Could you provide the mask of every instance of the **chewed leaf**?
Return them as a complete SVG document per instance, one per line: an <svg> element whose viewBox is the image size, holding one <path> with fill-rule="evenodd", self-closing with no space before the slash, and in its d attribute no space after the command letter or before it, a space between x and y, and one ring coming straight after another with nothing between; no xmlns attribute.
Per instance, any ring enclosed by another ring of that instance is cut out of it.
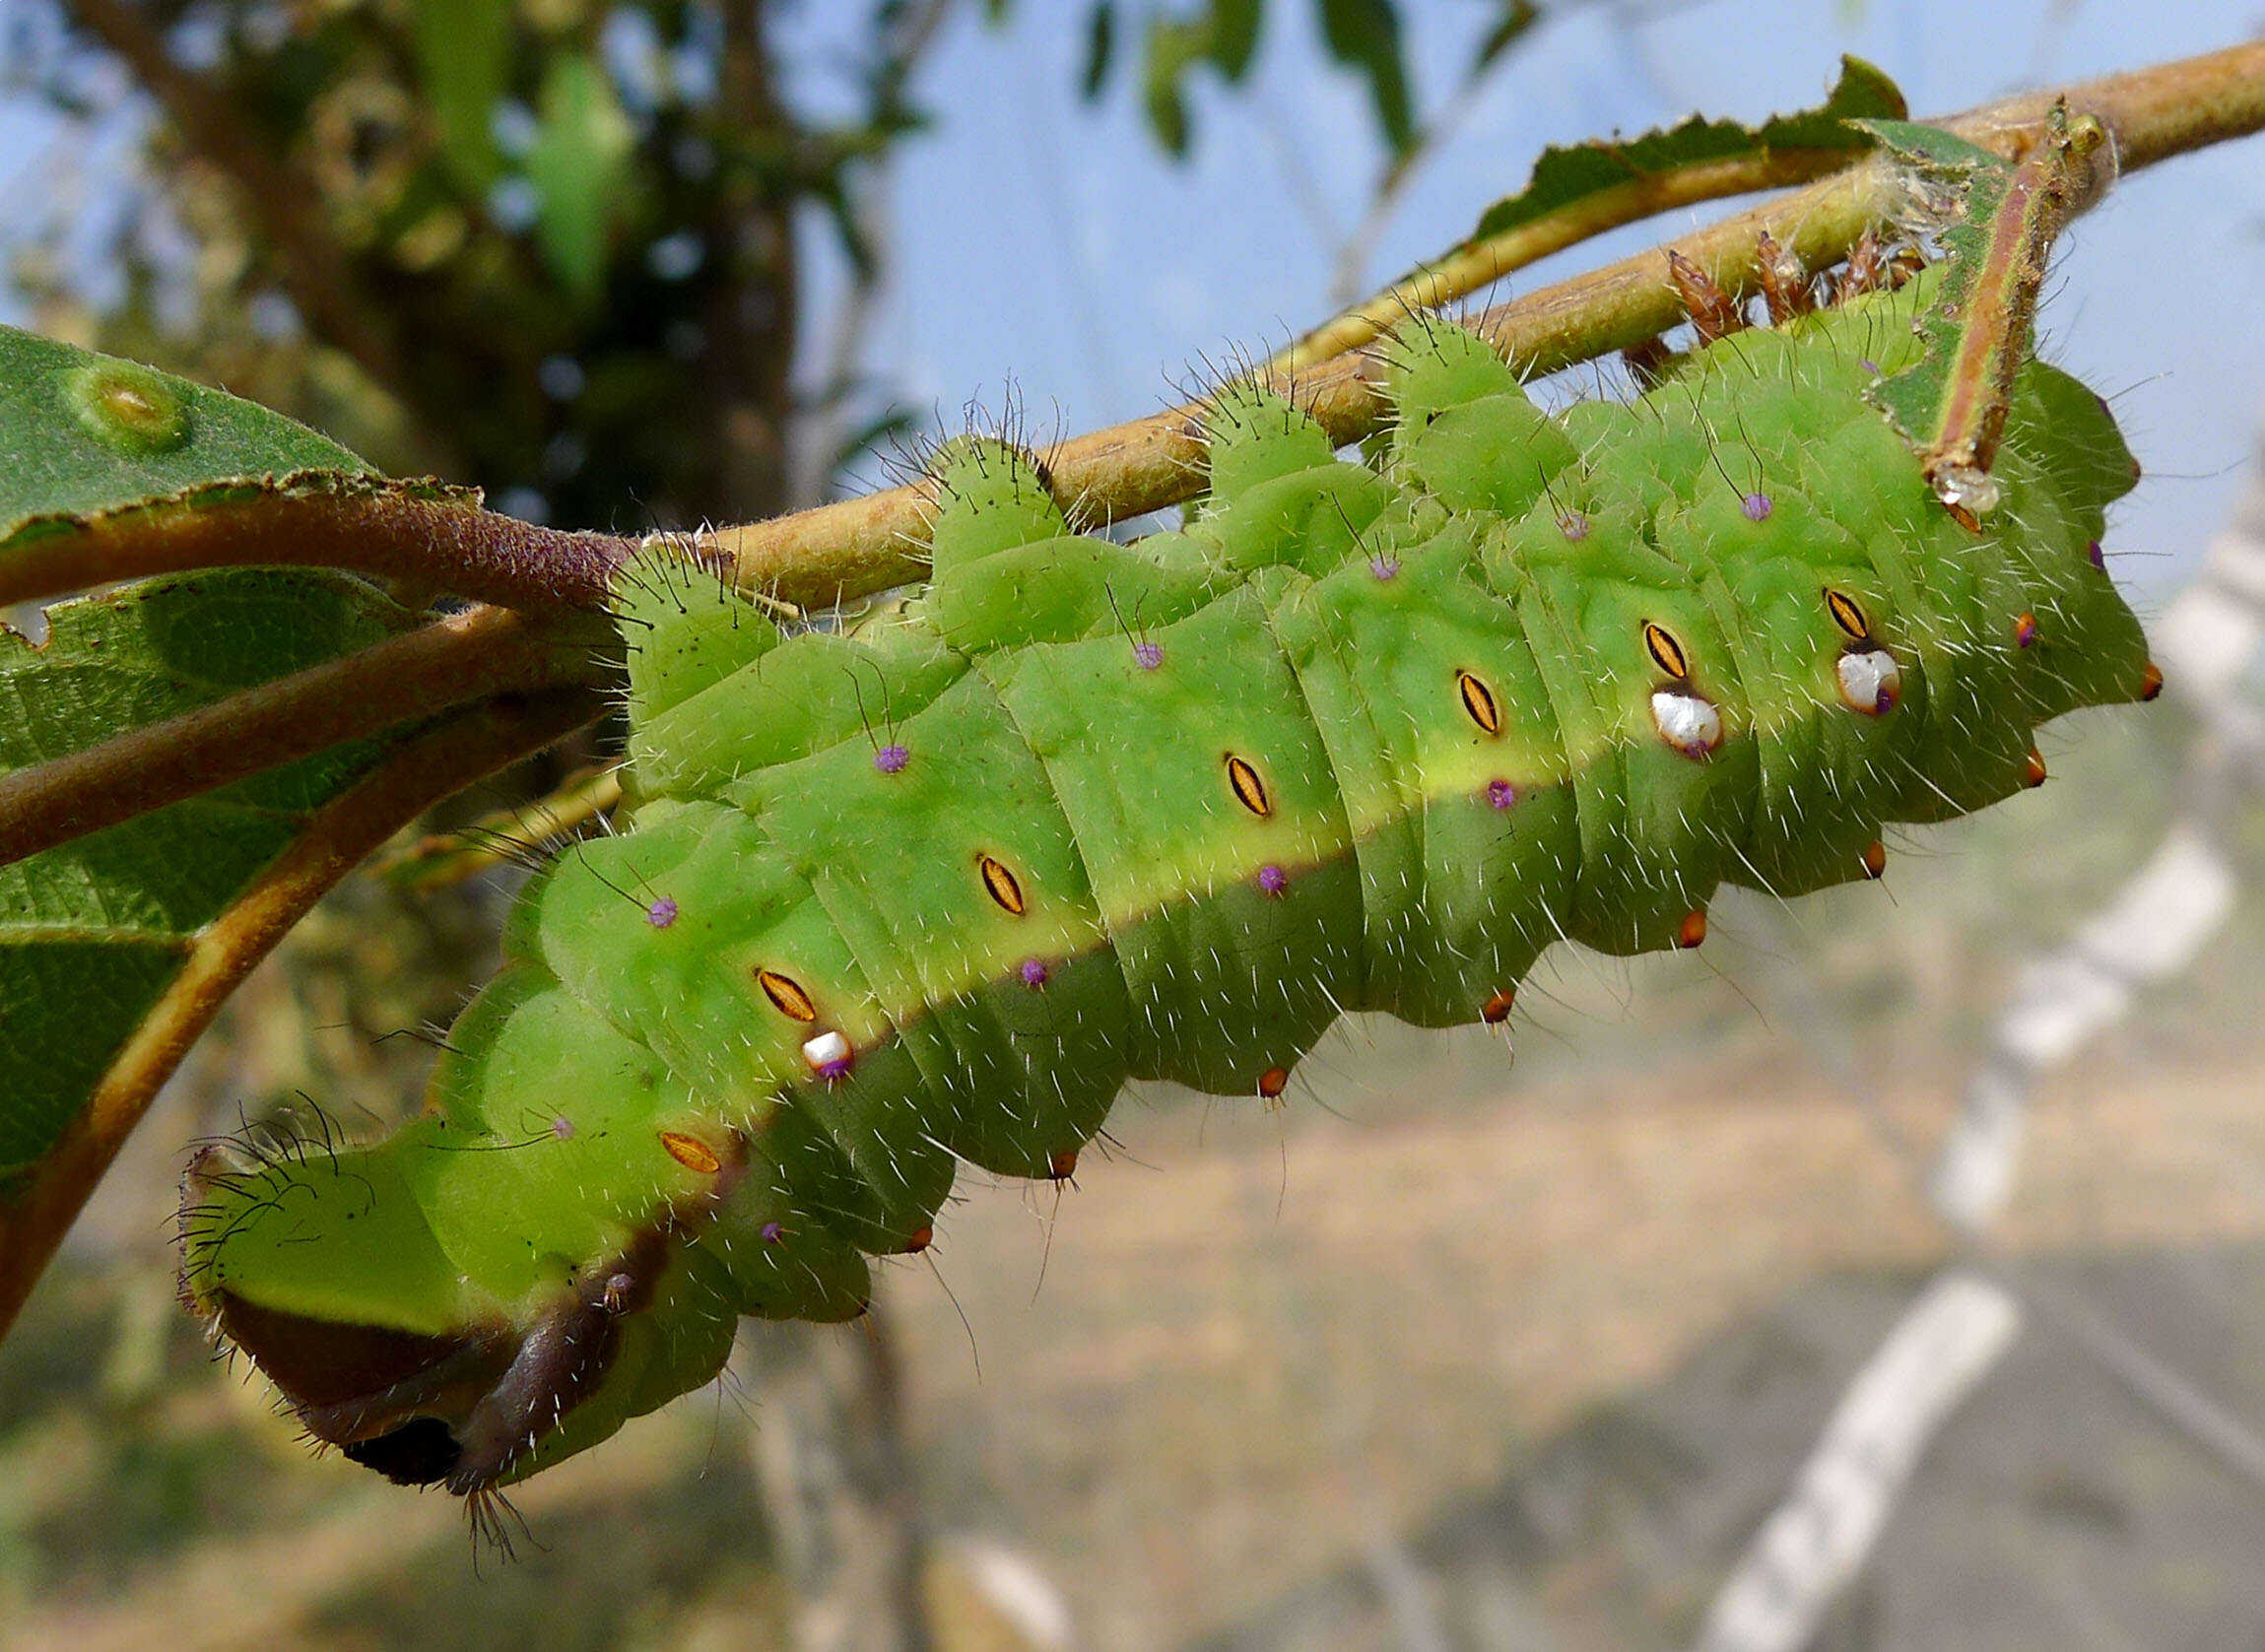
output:
<svg viewBox="0 0 2265 1652"><path fill-rule="evenodd" d="M1901 93L1884 73L1860 59L1844 55L1840 77L1825 102L1814 108L1774 117L1757 127L1695 116L1672 128L1655 130L1631 141L1603 141L1543 151L1524 189L1493 204L1482 217L1471 238L1480 241L1545 217L1602 191L1689 167L1785 150L1862 151L1877 141L1871 132L1851 123L1870 120L1900 121L1907 109Z"/></svg>
<svg viewBox="0 0 2265 1652"><path fill-rule="evenodd" d="M1900 122L1874 122L1883 143L1913 171L1913 210L1923 229L1935 229L1948 257L1938 301L1917 324L1925 352L1912 365L1872 387L1867 396L1911 443L1940 498L1972 520L1996 508L2002 491L1988 476L2029 349L2034 309L2052 240L2098 182L2092 160L2108 142L2098 120L2053 107L2039 141L2017 165L1945 132Z"/></svg>
<svg viewBox="0 0 2265 1652"><path fill-rule="evenodd" d="M74 1118L150 1008L186 965L199 932L293 840L307 815L366 771L383 745L368 743L330 752L191 799L0 868L0 1068L9 1078L0 1099L0 1205ZM48 639L38 647L12 633L0 638L0 768L19 769L372 643L410 628L415 618L363 582L341 574L258 569L149 583L53 607Z"/></svg>

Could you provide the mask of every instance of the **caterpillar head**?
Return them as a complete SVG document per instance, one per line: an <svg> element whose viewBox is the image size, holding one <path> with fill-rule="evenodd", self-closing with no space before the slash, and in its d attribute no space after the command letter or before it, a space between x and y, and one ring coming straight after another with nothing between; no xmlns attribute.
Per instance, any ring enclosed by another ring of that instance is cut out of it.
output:
<svg viewBox="0 0 2265 1652"><path fill-rule="evenodd" d="M230 1145L204 1148L192 1159L183 1183L183 1293L225 1343L252 1357L308 1435L398 1484L441 1487L460 1495L480 1494L606 1438L630 1417L714 1374L727 1351L734 1315L682 1243L657 1223L547 1287L506 1301L477 1288L443 1250L402 1175L399 1138L381 1149L247 1154Z"/></svg>

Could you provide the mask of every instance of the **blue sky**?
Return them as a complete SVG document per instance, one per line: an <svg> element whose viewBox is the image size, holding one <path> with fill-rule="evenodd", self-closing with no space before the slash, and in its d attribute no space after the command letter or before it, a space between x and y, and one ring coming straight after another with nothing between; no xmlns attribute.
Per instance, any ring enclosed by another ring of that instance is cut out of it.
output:
<svg viewBox="0 0 2265 1652"><path fill-rule="evenodd" d="M1364 212L1380 160L1363 86L1330 67L1311 34L1304 0L1274 0L1254 85L1241 97L1198 87L1196 154L1174 165L1149 140L1127 83L1094 110L1077 99L1085 0L1019 0L1012 28L985 30L967 5L929 60L918 88L937 124L900 153L889 205L899 275L869 339L866 367L951 426L968 401L996 410L1012 384L1038 430L1076 431L1156 409L1205 358L1270 345L1324 315L1337 247ZM2244 32L2225 0L1691 0L1643 5L1564 2L1503 65L1412 182L1366 268L1370 287L1464 235L1488 201L1518 186L1540 147L1673 121L1696 109L1750 118L1816 100L1850 50L1891 72L1920 114L1956 110L2025 87L2107 72L2234 42ZM2111 395L2150 476L2117 522L2124 578L2157 593L2177 580L2228 507L2265 401L2265 139L2251 139L2136 175L2069 237L2044 321L2053 355ZM0 96L0 216L47 199L87 226L115 197L101 186L133 154L120 135L56 151L34 106ZM1424 107L1438 105L1489 8L1471 0L1405 0ZM1517 277L1497 297L1641 245L1710 215L1697 211L1624 232ZM808 341L814 362L843 281L827 235L816 232ZM865 9L804 0L789 27L816 43Z"/></svg>

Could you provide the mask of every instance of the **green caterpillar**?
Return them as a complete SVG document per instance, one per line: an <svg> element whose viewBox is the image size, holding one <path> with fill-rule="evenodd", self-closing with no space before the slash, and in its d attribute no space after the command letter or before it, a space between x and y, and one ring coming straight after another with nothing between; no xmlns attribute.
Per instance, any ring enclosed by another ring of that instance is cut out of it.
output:
<svg viewBox="0 0 2265 1652"><path fill-rule="evenodd" d="M2041 778L2032 728L2072 708L2152 695L2142 632L2099 563L2104 511L2136 472L2103 403L2071 377L2033 361L2019 375L1986 524L1946 507L1866 392L1915 359L1934 270L1902 289L1697 350L1636 403L1591 402L1546 417L1480 338L1419 319L1382 353L1394 421L1362 464L1340 460L1311 419L1271 390L1231 385L1209 412L1210 493L1183 528L1127 544L1070 532L1038 461L1000 440L955 441L935 462L934 577L907 607L849 634L781 631L756 608L661 560L628 579L631 831L570 847L526 891L506 931L506 967L456 1023L422 1118L378 1144L254 1157L209 1149L191 1167L184 1207L185 1289L275 1379L312 1434L395 1479L479 1494L583 1448L720 1368L739 1315L845 1319L868 1301L867 1255L920 1250L961 1158L1003 1175L1065 1177L1128 1078L1271 1097L1340 1012L1380 1010L1428 1026L1502 1020L1536 956L1561 939L1618 954L1698 943L1718 883L1791 893L1881 872L1881 825L1964 815Z"/></svg>

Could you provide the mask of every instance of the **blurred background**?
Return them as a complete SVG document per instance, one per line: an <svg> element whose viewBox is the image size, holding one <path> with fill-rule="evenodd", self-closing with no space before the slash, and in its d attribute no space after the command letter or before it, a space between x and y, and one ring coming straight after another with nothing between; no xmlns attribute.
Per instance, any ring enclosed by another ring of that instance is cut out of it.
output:
<svg viewBox="0 0 2265 1652"><path fill-rule="evenodd" d="M1072 1648L2257 1648L2265 1635L2265 950L2254 920L2265 852L2253 665L2265 572L2265 170L2255 139L2139 173L2067 239L2043 322L2051 355L2110 394L2149 477L2115 519L2109 562L2149 619L2175 692L2149 712L2086 715L2045 732L2053 783L1964 825L1897 837L1887 883L1783 904L1725 895L1703 953L1631 962L1553 954L1504 1038L1349 1024L1302 1068L1283 1109L1136 1089L1069 1191L964 1180L931 1254L890 1266L872 1325L750 1332L727 1377L529 1487L517 1563L478 1559L456 1507L305 1454L247 1374L217 1363L172 1300L168 1212L184 1143L308 1094L337 1114L393 1118L414 1105L428 1050L405 1031L447 1020L489 961L505 877L414 893L370 876L342 889L252 981L148 1120L0 1355L0 1647ZM0 0L0 319L161 363L297 413L386 467L477 483L517 515L619 530L752 518L875 484L920 438L1016 406L1040 439L1166 406L1232 350L1262 351L1460 238L1548 144L1815 103L1845 50L1881 65L1922 115L2234 42L2262 23L2224 4L1914 0ZM1636 228L1506 282L1496 298L1660 238L1701 215ZM459 816L529 798L602 752L601 737L459 805Z"/></svg>

